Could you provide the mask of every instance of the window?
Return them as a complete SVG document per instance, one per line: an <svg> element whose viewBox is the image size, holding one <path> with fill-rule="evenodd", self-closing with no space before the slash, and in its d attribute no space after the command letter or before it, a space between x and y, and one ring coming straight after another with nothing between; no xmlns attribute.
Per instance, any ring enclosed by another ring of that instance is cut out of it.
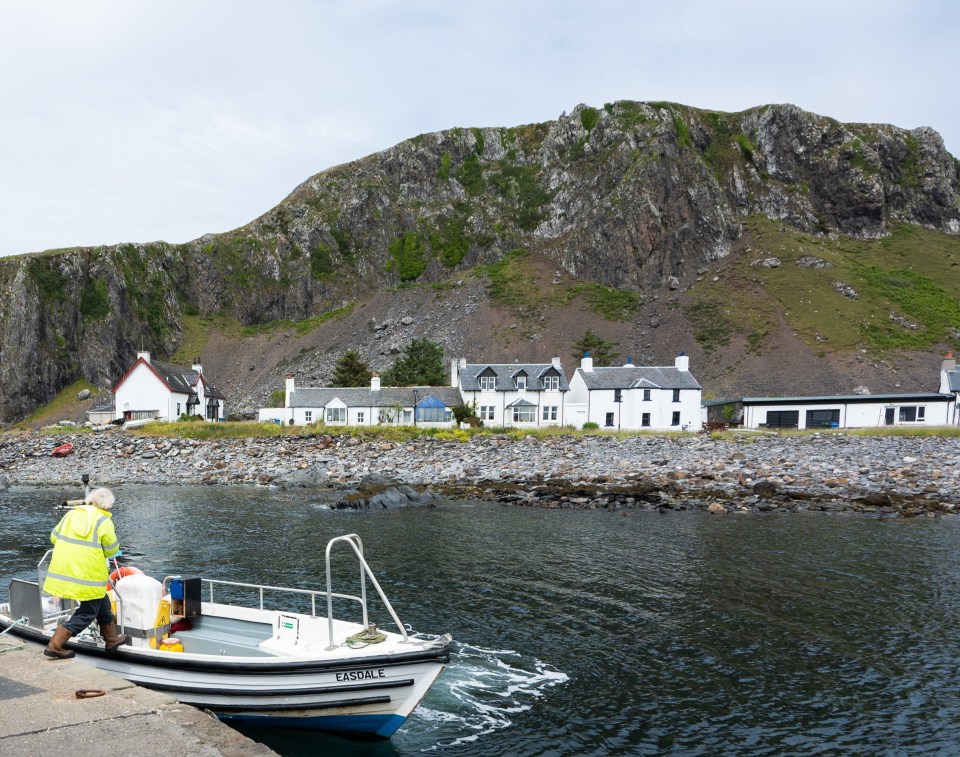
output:
<svg viewBox="0 0 960 757"><path fill-rule="evenodd" d="M311 423L312 421L312 411L308 410L306 411L305 412L305 423Z"/></svg>
<svg viewBox="0 0 960 757"><path fill-rule="evenodd" d="M547 421L556 421L558 417L558 406L543 406L542 411L542 420Z"/></svg>
<svg viewBox="0 0 960 757"><path fill-rule="evenodd" d="M513 421L517 423L531 423L536 421L536 406L517 406L513 408Z"/></svg>
<svg viewBox="0 0 960 757"><path fill-rule="evenodd" d="M797 428L799 421L799 410L793 410L791 411L768 411L766 414L766 426L772 428Z"/></svg>
<svg viewBox="0 0 960 757"><path fill-rule="evenodd" d="M176 415L178 418L181 414L181 403L178 402L176 405Z"/></svg>
<svg viewBox="0 0 960 757"><path fill-rule="evenodd" d="M605 427L613 427L614 423L614 412L607 412L605 415Z"/></svg>
<svg viewBox="0 0 960 757"><path fill-rule="evenodd" d="M680 412L675 410L672 414L671 426L680 426Z"/></svg>
<svg viewBox="0 0 960 757"><path fill-rule="evenodd" d="M483 391L492 391L496 389L496 376L491 375L480 376L479 382L480 390Z"/></svg>
<svg viewBox="0 0 960 757"><path fill-rule="evenodd" d="M839 423L840 409L820 409L816 410L806 410L806 428L822 428L839 427Z"/></svg>
<svg viewBox="0 0 960 757"><path fill-rule="evenodd" d="M650 427L651 423L651 413L642 413L641 420L641 427Z"/></svg>
<svg viewBox="0 0 960 757"><path fill-rule="evenodd" d="M445 422L449 420L451 412L447 407L418 407L416 410L416 417L418 422L423 422L434 423Z"/></svg>
<svg viewBox="0 0 960 757"><path fill-rule="evenodd" d="M326 408L326 421L329 423L346 423L346 408Z"/></svg>
<svg viewBox="0 0 960 757"><path fill-rule="evenodd" d="M899 414L898 416L899 422L923 422L925 419L925 406L904 406L899 408Z"/></svg>
<svg viewBox="0 0 960 757"><path fill-rule="evenodd" d="M404 409L403 412L403 425L410 425L412 422L412 411Z"/></svg>
<svg viewBox="0 0 960 757"><path fill-rule="evenodd" d="M643 392L643 401L651 401L651 390L649 389L644 389Z"/></svg>
<svg viewBox="0 0 960 757"><path fill-rule="evenodd" d="M559 390L559 375L548 375L543 378L543 389L550 391L554 391Z"/></svg>
<svg viewBox="0 0 960 757"><path fill-rule="evenodd" d="M479 414L480 420L485 421L493 421L495 416L495 406L480 406L479 410Z"/></svg>
<svg viewBox="0 0 960 757"><path fill-rule="evenodd" d="M356 422L361 425L365 424L365 411L357 411Z"/></svg>
<svg viewBox="0 0 960 757"><path fill-rule="evenodd" d="M527 387L527 375L519 375L515 377L515 383L516 389L521 390L525 390Z"/></svg>
<svg viewBox="0 0 960 757"><path fill-rule="evenodd" d="M673 402L680 402L680 390L678 389L674 389L673 392Z"/></svg>

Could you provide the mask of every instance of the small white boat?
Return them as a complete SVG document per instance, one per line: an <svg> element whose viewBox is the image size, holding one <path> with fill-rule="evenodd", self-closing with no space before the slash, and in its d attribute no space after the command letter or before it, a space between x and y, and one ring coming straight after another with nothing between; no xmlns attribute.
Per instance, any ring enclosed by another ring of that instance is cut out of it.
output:
<svg viewBox="0 0 960 757"><path fill-rule="evenodd" d="M223 720L328 731L388 738L399 728L438 677L450 656L451 636L423 639L407 633L365 560L361 538L354 534L332 538L326 547L326 591L285 588L210 579L169 576L159 581L143 574L117 575L115 589L118 624L131 641L113 652L107 652L98 631L89 629L64 645L85 662L141 686L169 693L179 701L214 712ZM0 631L46 645L60 620L73 612L57 606L39 590L48 552L40 562L37 582L12 579L7 603L0 605ZM360 595L334 594L331 585L331 547L341 543L351 547L360 565ZM367 583L373 586L397 631L378 629L368 616ZM333 618L333 602L354 605L355 620ZM267 604L281 597L284 607ZM122 567L116 574L132 572Z"/></svg>

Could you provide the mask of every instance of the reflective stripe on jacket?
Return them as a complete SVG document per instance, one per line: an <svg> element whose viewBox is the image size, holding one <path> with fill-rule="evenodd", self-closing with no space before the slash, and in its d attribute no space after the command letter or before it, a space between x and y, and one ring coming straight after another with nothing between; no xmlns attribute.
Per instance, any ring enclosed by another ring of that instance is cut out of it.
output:
<svg viewBox="0 0 960 757"><path fill-rule="evenodd" d="M90 505L82 505L69 510L49 535L54 548L43 590L56 597L79 600L96 599L105 596L108 574L107 559L119 553L119 545L110 513Z"/></svg>

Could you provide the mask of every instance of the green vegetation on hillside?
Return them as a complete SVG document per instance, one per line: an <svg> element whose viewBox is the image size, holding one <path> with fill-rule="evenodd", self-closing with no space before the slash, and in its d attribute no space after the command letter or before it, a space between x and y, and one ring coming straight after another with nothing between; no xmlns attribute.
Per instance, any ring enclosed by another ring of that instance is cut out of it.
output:
<svg viewBox="0 0 960 757"><path fill-rule="evenodd" d="M896 349L930 349L957 341L960 324L960 239L913 226L897 226L888 237L877 241L863 241L845 237L812 237L786 225L761 217L752 217L745 222L751 249L722 270L719 281L700 281L691 291L693 302L683 310L694 326L696 338L707 351L726 344L734 333L746 338L749 348L759 353L770 352L772 345L764 345L764 335L774 330L780 317L817 351L861 349L883 352ZM779 267L763 267L758 261L775 256L780 262Z"/></svg>

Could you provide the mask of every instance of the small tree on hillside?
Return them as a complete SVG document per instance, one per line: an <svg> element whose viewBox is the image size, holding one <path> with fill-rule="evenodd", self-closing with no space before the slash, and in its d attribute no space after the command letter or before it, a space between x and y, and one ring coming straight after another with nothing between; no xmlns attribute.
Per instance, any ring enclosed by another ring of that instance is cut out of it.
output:
<svg viewBox="0 0 960 757"><path fill-rule="evenodd" d="M594 366L600 367L612 365L620 357L620 353L615 350L616 343L602 338L591 329L586 331L583 337L572 344L572 355L577 365L585 353L589 353L593 361Z"/></svg>
<svg viewBox="0 0 960 757"><path fill-rule="evenodd" d="M331 379L331 386L340 387L360 387L369 385L371 376L371 370L367 362L354 350L348 349L337 361Z"/></svg>
<svg viewBox="0 0 960 757"><path fill-rule="evenodd" d="M381 375L384 386L444 386L447 382L447 376L443 361L443 346L426 338L412 340L405 351L405 355L397 360L394 365Z"/></svg>

